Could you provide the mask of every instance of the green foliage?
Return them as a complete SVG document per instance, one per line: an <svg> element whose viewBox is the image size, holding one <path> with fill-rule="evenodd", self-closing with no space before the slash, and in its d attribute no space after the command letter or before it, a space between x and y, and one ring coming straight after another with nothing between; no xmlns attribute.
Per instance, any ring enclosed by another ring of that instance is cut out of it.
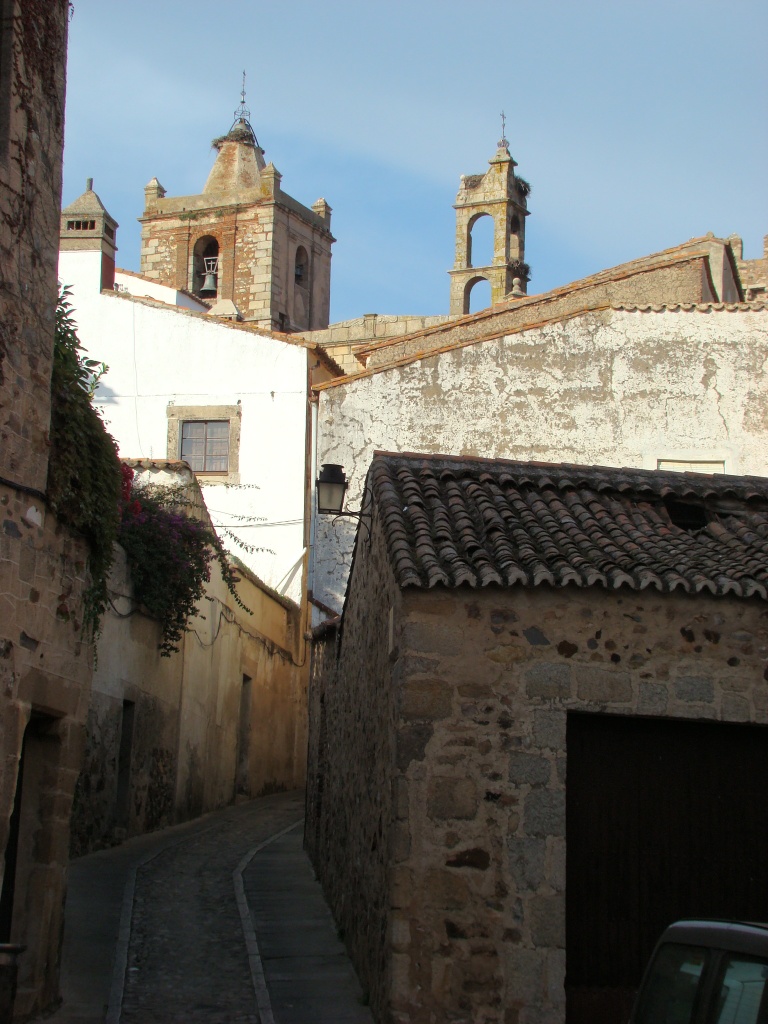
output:
<svg viewBox="0 0 768 1024"><path fill-rule="evenodd" d="M181 487L165 488L149 485L134 485L124 506L119 541L127 555L135 597L162 626L161 655L167 657L179 650L179 643L210 578L211 561L218 559L224 581L237 603L245 608L235 589L238 577L227 559L218 536L210 526L189 514L192 504Z"/></svg>
<svg viewBox="0 0 768 1024"><path fill-rule="evenodd" d="M88 564L91 580L85 599L85 626L92 636L98 635L100 619L107 602L106 580L111 566L120 513L119 501L121 480L120 467L115 443L92 404L92 395L107 366L93 360L83 359L69 300L69 289L62 288L57 304L51 394L50 456L47 493L49 502L58 519L85 537L90 549Z"/></svg>

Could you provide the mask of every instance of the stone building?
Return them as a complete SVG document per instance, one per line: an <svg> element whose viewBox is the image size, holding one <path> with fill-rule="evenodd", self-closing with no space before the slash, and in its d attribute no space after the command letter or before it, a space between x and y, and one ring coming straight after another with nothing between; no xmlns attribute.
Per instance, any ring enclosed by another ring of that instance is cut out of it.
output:
<svg viewBox="0 0 768 1024"><path fill-rule="evenodd" d="M0 234L3 276L0 292L0 587L0 676L3 682L0 709L0 851L2 855L2 892L0 896L0 942L22 944L16 1010L21 1017L49 1006L57 997L71 803L80 762L92 671L92 648L82 637L83 597L87 584L87 546L55 518L47 499L54 321L57 291L56 254L60 206L68 3L64 0L35 5L12 0L2 4L0 35Z"/></svg>
<svg viewBox="0 0 768 1024"><path fill-rule="evenodd" d="M321 198L308 209L282 190L281 176L272 163L266 164L243 102L230 131L212 143L219 153L200 196L170 197L155 177L146 185L142 235L141 273L151 279L213 301L215 312L228 313L270 331L312 330L327 327L329 319L331 254L331 207Z"/></svg>
<svg viewBox="0 0 768 1024"><path fill-rule="evenodd" d="M110 602L102 624L88 716L84 758L76 789L72 819L72 853L78 855L217 809L235 800L303 786L305 777L306 721L306 642L303 637L301 606L271 590L241 565L237 593L247 611L237 603L223 582L218 562L211 563L211 579L175 655L160 656L161 625L142 611L135 599L124 552L119 547L109 582ZM196 477L184 462L129 461L140 483L181 489L189 501L191 514L210 522Z"/></svg>
<svg viewBox="0 0 768 1024"><path fill-rule="evenodd" d="M768 779L768 485L753 478L378 453L368 474L369 515L358 535L342 618L319 628L311 694L307 845L379 1021L400 1024L472 1020L493 1024L624 1023L648 953L666 923L685 915L751 918L768 905L768 805L763 797Z"/></svg>
<svg viewBox="0 0 768 1024"><path fill-rule="evenodd" d="M745 296L748 300L765 299L768 294L768 235L764 236L763 245L763 257L745 261L743 257L743 240L735 234L729 240L734 252Z"/></svg>
<svg viewBox="0 0 768 1024"><path fill-rule="evenodd" d="M622 466L768 474L764 440L768 415L768 382L764 370L768 347L768 308L761 302L719 301L706 296L739 295L726 245L717 239L701 239L697 245L605 273L542 296L532 296L411 335L370 345L367 369L318 385L317 463L342 463L349 478L349 507L358 508L366 470L375 449ZM326 605L340 611L353 538L349 522L316 525L313 593Z"/></svg>

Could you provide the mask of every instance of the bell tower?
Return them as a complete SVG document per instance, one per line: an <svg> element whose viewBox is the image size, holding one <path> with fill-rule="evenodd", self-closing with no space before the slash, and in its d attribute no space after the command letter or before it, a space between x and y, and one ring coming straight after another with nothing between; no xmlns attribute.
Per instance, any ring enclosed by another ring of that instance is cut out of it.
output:
<svg viewBox="0 0 768 1024"><path fill-rule="evenodd" d="M212 304L211 312L251 322L266 330L287 332L320 329L329 326L331 247L335 240L330 232L331 208L323 198L307 208L281 190L282 177L272 163L267 164L245 108L245 74L241 99L232 128L211 143L218 155L200 195L169 197L156 177L145 188L145 207L142 222L141 274L177 289L185 289Z"/></svg>
<svg viewBox="0 0 768 1024"><path fill-rule="evenodd" d="M499 302L509 295L525 294L530 271L525 261L525 219L528 215L527 202L530 187L524 179L515 175L516 164L509 151L509 143L504 135L505 119L502 113L502 135L495 155L489 162L489 170L479 175L463 175L455 204L456 220L455 263L451 272L450 315L461 315L470 312L470 292L479 281L488 281L491 289L491 304ZM473 258L472 244L475 225L485 216L493 220L493 249L491 264L478 265Z"/></svg>

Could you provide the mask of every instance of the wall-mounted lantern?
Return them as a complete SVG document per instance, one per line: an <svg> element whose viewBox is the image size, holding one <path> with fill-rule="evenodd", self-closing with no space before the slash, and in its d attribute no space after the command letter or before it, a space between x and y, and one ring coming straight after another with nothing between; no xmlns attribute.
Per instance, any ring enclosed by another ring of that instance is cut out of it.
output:
<svg viewBox="0 0 768 1024"><path fill-rule="evenodd" d="M371 517L371 512L362 509L358 511L344 510L344 500L348 485L343 466L336 464L323 464L321 471L316 481L317 510L319 514L330 515L335 518L346 517L359 520L365 527L370 537L370 529L363 517Z"/></svg>

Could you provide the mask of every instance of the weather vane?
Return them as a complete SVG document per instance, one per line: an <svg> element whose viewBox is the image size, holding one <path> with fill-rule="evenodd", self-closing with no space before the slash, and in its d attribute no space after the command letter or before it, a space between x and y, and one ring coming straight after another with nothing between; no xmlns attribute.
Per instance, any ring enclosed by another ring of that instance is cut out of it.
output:
<svg viewBox="0 0 768 1024"><path fill-rule="evenodd" d="M498 148L507 148L509 145L505 132L506 120L505 112L502 109L501 115L502 127L502 131L501 138L498 143Z"/></svg>
<svg viewBox="0 0 768 1024"><path fill-rule="evenodd" d="M241 101L239 106L236 110L234 114L236 120L243 120L248 122L250 120L251 112L246 106L246 90L245 86L246 78L246 71L244 70L242 74L242 78Z"/></svg>
<svg viewBox="0 0 768 1024"><path fill-rule="evenodd" d="M230 132L235 128L244 125L251 136L254 144L257 148L261 148L259 144L252 126L250 122L251 113L246 104L246 73L244 69L242 76L241 101L234 113L235 119Z"/></svg>

